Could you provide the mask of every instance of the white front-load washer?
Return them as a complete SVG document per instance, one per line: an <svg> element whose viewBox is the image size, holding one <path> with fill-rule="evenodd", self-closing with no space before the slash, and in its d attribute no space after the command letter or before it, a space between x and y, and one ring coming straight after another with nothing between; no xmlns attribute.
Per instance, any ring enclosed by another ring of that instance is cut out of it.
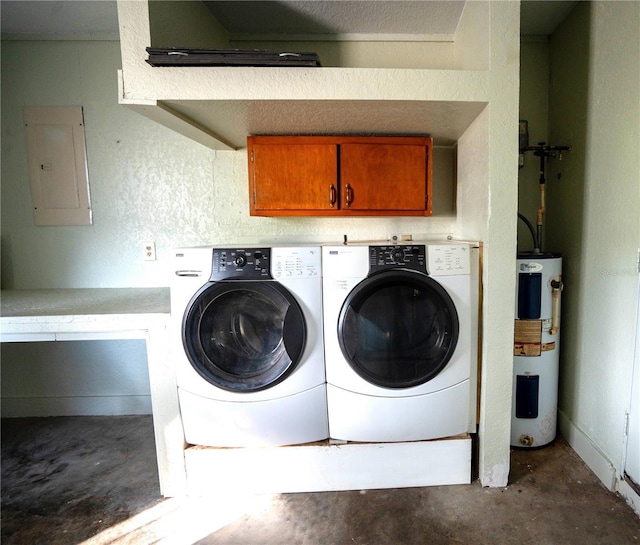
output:
<svg viewBox="0 0 640 545"><path fill-rule="evenodd" d="M473 285L472 260L478 256L471 244L411 244L394 245L347 245L323 247L323 283L326 371L330 437L337 440L367 442L391 442L424 440L454 436L475 431L476 416L477 292Z"/></svg>
<svg viewBox="0 0 640 545"><path fill-rule="evenodd" d="M323 345L321 277L321 247L208 247L180 248L173 252L171 267L171 344L175 363L179 402L186 443L218 447L277 446L312 442L328 438L328 425Z"/></svg>

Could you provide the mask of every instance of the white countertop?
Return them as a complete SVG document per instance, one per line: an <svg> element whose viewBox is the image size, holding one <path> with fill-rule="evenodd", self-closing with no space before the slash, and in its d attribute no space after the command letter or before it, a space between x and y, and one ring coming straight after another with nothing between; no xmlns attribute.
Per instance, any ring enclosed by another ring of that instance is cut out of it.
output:
<svg viewBox="0 0 640 545"><path fill-rule="evenodd" d="M169 288L80 288L76 289L1 290L0 292L0 313L1 317L78 315L97 314L158 314L169 313Z"/></svg>
<svg viewBox="0 0 640 545"><path fill-rule="evenodd" d="M169 288L79 288L74 289L2 290L0 294L0 312L1 340L5 342L71 339L70 335L83 335L87 338L140 338L153 322L167 319L170 311Z"/></svg>
<svg viewBox="0 0 640 545"><path fill-rule="evenodd" d="M146 341L158 468L161 490L164 495L178 495L184 488L185 474L183 453L184 437L180 418L174 369L168 354L166 327L169 318L170 308L169 288L81 288L73 289L0 290L0 342L19 342L140 339Z"/></svg>

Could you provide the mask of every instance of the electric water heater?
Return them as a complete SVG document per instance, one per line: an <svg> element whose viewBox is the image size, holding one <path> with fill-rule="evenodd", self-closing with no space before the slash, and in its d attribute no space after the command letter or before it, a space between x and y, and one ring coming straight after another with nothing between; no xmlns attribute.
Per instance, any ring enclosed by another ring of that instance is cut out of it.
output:
<svg viewBox="0 0 640 545"><path fill-rule="evenodd" d="M560 335L560 309L562 285L562 258L556 254L541 254L527 253L518 255L517 262L513 387L511 445L517 447L532 448L544 446L553 441L556 437Z"/></svg>

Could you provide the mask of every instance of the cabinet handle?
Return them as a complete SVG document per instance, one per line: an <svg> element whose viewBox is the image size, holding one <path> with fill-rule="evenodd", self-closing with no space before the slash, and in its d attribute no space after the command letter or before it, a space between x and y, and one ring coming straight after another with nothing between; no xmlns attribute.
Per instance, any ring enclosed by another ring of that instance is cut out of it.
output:
<svg viewBox="0 0 640 545"><path fill-rule="evenodd" d="M345 198L347 207L350 207L353 202L353 190L350 184L346 184L345 188L346 192L346 196Z"/></svg>
<svg viewBox="0 0 640 545"><path fill-rule="evenodd" d="M337 199L337 193L336 188L334 184L330 184L330 200L329 202L331 207L334 207L336 203Z"/></svg>

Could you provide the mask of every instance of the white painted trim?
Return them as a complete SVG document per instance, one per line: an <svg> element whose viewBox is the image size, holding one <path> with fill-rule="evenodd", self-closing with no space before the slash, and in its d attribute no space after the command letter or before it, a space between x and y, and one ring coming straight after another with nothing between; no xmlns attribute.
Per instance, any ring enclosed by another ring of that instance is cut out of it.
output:
<svg viewBox="0 0 640 545"><path fill-rule="evenodd" d="M617 490L620 494L626 501L631 507L638 516L640 516L640 495L626 482L627 481L623 479L618 482Z"/></svg>
<svg viewBox="0 0 640 545"><path fill-rule="evenodd" d="M375 489L463 484L471 483L471 440L468 435L450 439L401 443L361 443L331 444L327 442L296 446L263 448L227 448L191 447L185 450L188 495L207 495L213 493L281 493Z"/></svg>
<svg viewBox="0 0 640 545"><path fill-rule="evenodd" d="M576 426L562 411L558 411L558 416L559 426L561 434L573 449L601 481L610 491L616 491L616 486L617 476L615 466L581 429Z"/></svg>

